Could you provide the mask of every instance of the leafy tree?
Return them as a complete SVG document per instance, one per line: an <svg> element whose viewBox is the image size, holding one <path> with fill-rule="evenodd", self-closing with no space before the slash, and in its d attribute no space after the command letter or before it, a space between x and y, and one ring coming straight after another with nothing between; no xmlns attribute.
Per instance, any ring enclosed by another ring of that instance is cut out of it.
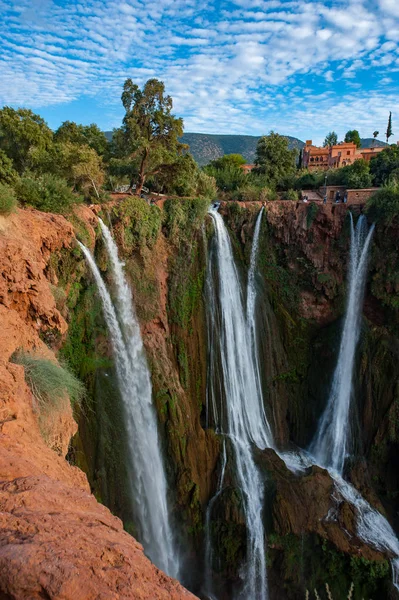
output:
<svg viewBox="0 0 399 600"><path fill-rule="evenodd" d="M167 166L174 162L185 146L177 140L183 134L183 122L181 118L177 118L171 113L173 105L172 99L169 95L165 95L165 88L163 82L153 79L148 80L142 90L128 78L125 82L121 99L125 110L125 114L122 127L116 138L118 156L128 158L132 164L132 168L138 172L136 191L139 195L147 178L159 174ZM131 187L135 180L131 179Z"/></svg>
<svg viewBox="0 0 399 600"><path fill-rule="evenodd" d="M374 178L375 185L381 185L388 182L392 179L396 179L399 180L399 146L391 145L380 152L370 160L370 171Z"/></svg>
<svg viewBox="0 0 399 600"><path fill-rule="evenodd" d="M96 124L85 126L69 121L64 121L54 134L54 142L61 143L70 142L79 145L88 145L96 151L98 155L102 156L107 152L109 144L104 132L102 132Z"/></svg>
<svg viewBox="0 0 399 600"><path fill-rule="evenodd" d="M324 141L323 146L324 147L330 147L338 144L338 138L336 132L332 131L333 132L328 133Z"/></svg>
<svg viewBox="0 0 399 600"><path fill-rule="evenodd" d="M390 138L393 134L392 127L392 114L390 111L389 116L388 123L386 133L386 140L388 144L389 136Z"/></svg>
<svg viewBox="0 0 399 600"><path fill-rule="evenodd" d="M73 143L70 147L70 156L74 158L71 161L71 175L75 188L83 191L86 195L93 191L98 199L100 198L99 191L104 179L104 174L102 160L94 149L87 145L78 146L75 153Z"/></svg>
<svg viewBox="0 0 399 600"><path fill-rule="evenodd" d="M60 178L66 179L69 184L77 190L82 190L87 196L91 190L99 199L99 190L104 180L104 172L102 159L93 148L86 144L79 144L66 141L52 144L47 150L35 150L31 155L32 171L38 175L50 173Z"/></svg>
<svg viewBox="0 0 399 600"><path fill-rule="evenodd" d="M376 139L378 137L379 133L379 131L375 130L373 133L373 138Z"/></svg>
<svg viewBox="0 0 399 600"><path fill-rule="evenodd" d="M71 210L73 205L81 200L80 198L73 193L65 180L48 173L36 178L31 175L24 176L20 178L15 186L18 200L39 210L47 212L63 213L67 213Z"/></svg>
<svg viewBox="0 0 399 600"><path fill-rule="evenodd" d="M245 164L246 164L246 159L240 154L226 154L210 162L208 165L220 170L225 168L232 167L238 168Z"/></svg>
<svg viewBox="0 0 399 600"><path fill-rule="evenodd" d="M6 106L0 112L0 147L13 162L13 166L20 175L30 167L30 157L33 150L38 149L46 149L52 144L53 133L42 118L28 109L21 108L17 110Z"/></svg>
<svg viewBox="0 0 399 600"><path fill-rule="evenodd" d="M352 164L345 167L341 169L343 177L343 183L349 188L355 189L366 188L370 187L372 184L372 176L370 172L370 166L368 162L362 159L358 159Z"/></svg>
<svg viewBox="0 0 399 600"><path fill-rule="evenodd" d="M395 183L382 188L375 193L367 202L366 209L371 220L382 222L388 225L394 220L399 221L399 187L397 183Z"/></svg>
<svg viewBox="0 0 399 600"><path fill-rule="evenodd" d="M11 159L7 155L4 151L0 150L0 183L7 184L14 184L18 176L16 172L13 167L13 163Z"/></svg>
<svg viewBox="0 0 399 600"><path fill-rule="evenodd" d="M349 143L350 142L356 143L355 144L358 149L359 148L361 147L361 141L359 133L357 130L350 130L346 133L345 138L345 142Z"/></svg>
<svg viewBox="0 0 399 600"><path fill-rule="evenodd" d="M258 142L256 150L255 166L254 170L255 174L264 175L268 181L270 185L274 186L285 176L287 176L296 171L296 158L297 154L296 149L290 150L288 146L288 140L283 136L271 131L269 135L261 137Z"/></svg>

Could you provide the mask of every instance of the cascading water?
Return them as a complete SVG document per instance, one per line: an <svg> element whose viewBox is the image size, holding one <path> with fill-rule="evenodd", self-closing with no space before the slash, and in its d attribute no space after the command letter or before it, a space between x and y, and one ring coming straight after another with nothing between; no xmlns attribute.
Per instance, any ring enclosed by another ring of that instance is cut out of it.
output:
<svg viewBox="0 0 399 600"><path fill-rule="evenodd" d="M109 330L114 356L119 390L123 402L129 447L130 481L135 513L142 543L147 554L157 566L173 577L177 577L179 573L179 562L169 521L167 501L167 488L157 429L156 417L152 402L151 382L138 324L132 302L131 293L123 272L123 266L118 257L117 248L108 229L100 222L113 271L117 296L116 310L93 257L86 247L79 243L92 272L101 298L105 319Z"/></svg>
<svg viewBox="0 0 399 600"><path fill-rule="evenodd" d="M204 591L208 600L216 600L216 596L214 595L212 577L213 551L211 536L211 523L212 511L216 501L222 493L227 460L226 442L224 439L221 470L215 495L213 496L208 505L206 513L205 526L205 575L204 573L205 587Z"/></svg>
<svg viewBox="0 0 399 600"><path fill-rule="evenodd" d="M273 445L272 433L264 411L258 378L251 348L251 338L245 313L238 274L236 270L229 236L222 218L216 210L209 209L215 228L216 262L211 252L208 264L207 283L209 313L208 318L209 344L218 339L218 349L211 347L210 360L218 364L220 378L215 377L210 381L212 398L225 397L225 424L220 420L220 427L230 438L234 453L237 479L241 489L247 529L247 558L243 582L242 598L254 600L266 600L268 596L265 554L265 533L262 520L264 488L260 475L253 458L251 444L263 449Z"/></svg>
<svg viewBox="0 0 399 600"><path fill-rule="evenodd" d="M261 400L261 405L263 410L261 378L260 374L256 330L255 310L256 294L255 277L257 260L259 243L259 237L262 218L264 207L262 207L258 215L255 226L248 273L247 288L247 323L253 361L258 391L258 396Z"/></svg>
<svg viewBox="0 0 399 600"><path fill-rule="evenodd" d="M342 473L347 452L350 426L350 406L355 352L360 333L362 308L362 303L366 277L368 253L374 225L368 231L367 220L365 216L361 215L355 229L352 214L349 212L351 220L351 239L350 264L348 281L349 293L338 361L327 406L320 420L317 432L309 450L318 464L331 468L340 474Z"/></svg>
<svg viewBox="0 0 399 600"><path fill-rule="evenodd" d="M368 232L366 216L361 215L355 229L352 214L349 212L351 221L351 245L348 284L349 290L346 315L343 329L337 366L334 374L332 388L326 409L321 418L316 436L310 447L310 452L316 463L328 469L339 493L355 509L357 517L357 533L363 541L380 551L388 551L396 557L391 561L394 585L399 590L399 541L388 521L365 500L353 486L344 480L342 476L350 435L349 419L356 346L360 335L361 318L369 248L374 228L374 224Z"/></svg>

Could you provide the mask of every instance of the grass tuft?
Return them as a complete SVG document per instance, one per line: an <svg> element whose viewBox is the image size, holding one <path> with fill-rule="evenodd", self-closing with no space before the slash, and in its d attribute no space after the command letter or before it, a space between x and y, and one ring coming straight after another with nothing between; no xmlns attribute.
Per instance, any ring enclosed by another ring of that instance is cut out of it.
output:
<svg viewBox="0 0 399 600"><path fill-rule="evenodd" d="M85 391L83 383L74 375L70 371L66 364L59 365L46 358L19 349L12 357L12 361L23 366L25 371L25 379L31 390L40 410L58 407L61 402L68 396L70 400L72 407L79 406L83 398Z"/></svg>

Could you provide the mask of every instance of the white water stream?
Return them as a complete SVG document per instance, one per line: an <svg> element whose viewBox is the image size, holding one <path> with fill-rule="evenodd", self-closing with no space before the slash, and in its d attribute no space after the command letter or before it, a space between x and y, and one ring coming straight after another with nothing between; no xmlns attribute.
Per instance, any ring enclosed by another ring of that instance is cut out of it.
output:
<svg viewBox="0 0 399 600"><path fill-rule="evenodd" d="M367 219L363 214L359 218L356 228L354 228L352 214L349 212L351 220L351 238L350 261L348 281L348 300L341 341L338 361L334 375L330 394L326 408L320 420L315 437L309 449L310 453L315 457L317 463L342 474L350 437L350 408L352 389L355 353L360 334L363 297L367 270L368 250L373 233L374 224L368 232Z"/></svg>
<svg viewBox="0 0 399 600"><path fill-rule="evenodd" d="M225 424L221 423L222 430L229 436L234 452L237 481L242 493L242 498L247 528L247 551L246 564L242 570L243 588L239 597L254 600L266 600L268 596L266 561L265 533L262 521L264 486L252 454L252 444L262 449L273 445L272 433L264 411L259 379L259 374L253 358L251 333L247 322L238 274L236 270L229 235L222 218L216 210L210 209L210 214L215 225L216 265L211 255L208 265L207 285L210 293L208 324L211 330L209 334L210 341L218 336L220 357L213 356L213 360L220 360L221 382L212 381L212 385L218 385L218 389L222 388L225 399ZM214 288L214 272L217 280L217 295Z"/></svg>
<svg viewBox="0 0 399 600"><path fill-rule="evenodd" d="M129 450L130 481L134 506L134 512L145 552L157 566L171 576L175 577L179 576L179 562L170 525L167 501L167 487L157 429L156 415L152 402L152 393L150 377L139 328L133 305L132 296L123 271L123 265L119 259L116 245L107 227L100 221L105 243L111 262L116 294L116 311L109 293L93 257L87 248L79 243L93 274L102 302L105 319L109 330L114 356L119 389L123 403Z"/></svg>

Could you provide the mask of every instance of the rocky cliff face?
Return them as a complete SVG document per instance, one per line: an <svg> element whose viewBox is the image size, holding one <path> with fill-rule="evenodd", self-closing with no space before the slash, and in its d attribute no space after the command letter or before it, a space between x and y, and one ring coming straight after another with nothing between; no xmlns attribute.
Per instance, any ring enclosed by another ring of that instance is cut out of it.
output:
<svg viewBox="0 0 399 600"><path fill-rule="evenodd" d="M86 472L93 494L122 519L125 529L134 534L135 526L126 471L123 417L115 383L113 362L99 299L84 261L74 242L74 232L93 250L104 277L108 278L108 267L94 211L84 206L67 222L64 218L25 210L0 222L0 317L5 335L0 344L1 454L2 493L0 497L7 531L1 538L0 559L8 572L2 591L12 597L105 597L180 598L189 593L151 566L134 538L123 531L121 522L90 495L87 480L77 465ZM132 288L150 365L176 528L191 566L186 583L196 592L202 585L205 510L216 489L222 443L207 417L206 394L207 363L206 308L203 291L208 240L214 233L206 216L206 202L178 200L151 207L139 199L128 199L103 208L101 216L112 227ZM325 402L338 349L341 319L345 305L345 283L349 242L348 207L278 202L267 204L260 239L257 283L261 299L258 316L266 409L280 447L308 445ZM357 538L354 519L348 504L342 503L336 524L322 520L334 504L331 498L332 482L327 473L315 468L302 478L293 477L272 450L256 457L268 477L266 523L268 530L271 598L294 598L308 586L323 586L326 581L335 581L337 594L345 592L353 579L365 595L389 584L386 556L371 550ZM397 230L375 229L357 370L358 428L350 477L365 497L393 520L398 510L397 427L398 377ZM45 443L22 367L9 362L14 351L19 348L38 350L49 357L62 356L85 383L88 391L76 425L68 402L46 425ZM215 505L212 535L222 558L215 567L215 578L220 580L221 598L228 598L245 552L245 533L238 490L234 486L233 465L227 465L225 490ZM238 268L246 277L258 204L229 203L220 207L230 231ZM66 529L74 541L67 546L63 540ZM80 573L79 586L71 569ZM49 559L57 553L58 563ZM292 565L302 565L299 573Z"/></svg>
<svg viewBox="0 0 399 600"><path fill-rule="evenodd" d="M25 381L23 367L10 361L16 349L33 350L53 361L67 330L67 323L56 306L54 291L59 283L52 268L52 258L60 253L69 256L73 251L74 234L71 225L62 217L25 210L0 220L0 318L2 334L0 342L0 531L0 595L5 598L126 598L188 598L192 596L177 583L156 569L144 555L141 546L123 530L122 522L91 496L85 473L65 460L71 436L75 434L77 426L68 400L39 425L38 413L31 391Z"/></svg>

